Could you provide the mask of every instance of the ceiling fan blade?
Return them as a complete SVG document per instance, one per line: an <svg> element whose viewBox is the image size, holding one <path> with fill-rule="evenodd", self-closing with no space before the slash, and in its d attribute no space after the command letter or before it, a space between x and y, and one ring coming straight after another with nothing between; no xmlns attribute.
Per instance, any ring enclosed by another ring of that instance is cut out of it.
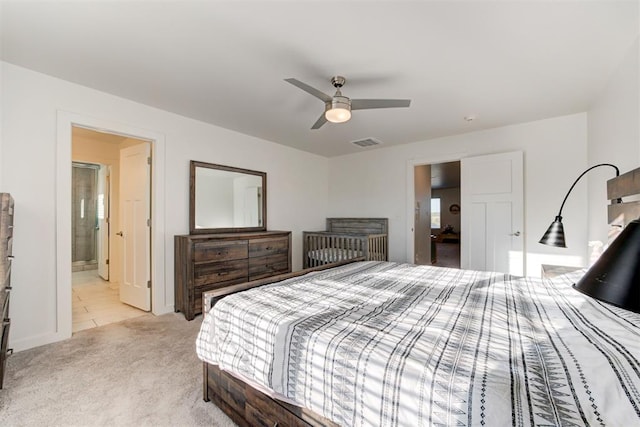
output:
<svg viewBox="0 0 640 427"><path fill-rule="evenodd" d="M311 128L312 129L318 129L322 126L327 122L327 120L324 113L322 113L322 114L314 124Z"/></svg>
<svg viewBox="0 0 640 427"><path fill-rule="evenodd" d="M332 97L296 79L292 78L284 79L287 82L318 98L325 102L332 102Z"/></svg>
<svg viewBox="0 0 640 427"><path fill-rule="evenodd" d="M354 110L370 109L385 108L396 108L409 107L412 100L404 99L351 99L351 109Z"/></svg>

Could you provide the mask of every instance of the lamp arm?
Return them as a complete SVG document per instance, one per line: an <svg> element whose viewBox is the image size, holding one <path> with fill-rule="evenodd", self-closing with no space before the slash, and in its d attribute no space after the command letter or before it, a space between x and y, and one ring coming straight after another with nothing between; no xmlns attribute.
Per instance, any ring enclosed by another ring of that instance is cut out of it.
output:
<svg viewBox="0 0 640 427"><path fill-rule="evenodd" d="M574 182L565 196L561 205L558 215L560 218L562 215L562 210L569 195L575 186L582 177L590 171L595 168L603 166L609 166L614 168L616 172L616 177L619 176L619 168L612 164L602 163L604 164L598 164L591 167L584 171Z"/></svg>

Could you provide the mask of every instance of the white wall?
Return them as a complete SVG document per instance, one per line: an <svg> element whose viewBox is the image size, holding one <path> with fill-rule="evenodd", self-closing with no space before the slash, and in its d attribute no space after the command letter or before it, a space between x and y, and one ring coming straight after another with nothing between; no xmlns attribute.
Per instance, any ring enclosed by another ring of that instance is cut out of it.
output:
<svg viewBox="0 0 640 427"><path fill-rule="evenodd" d="M640 163L640 80L639 61L640 44L637 39L598 98L594 100L588 112L588 164L593 165L601 163L612 163L619 168L621 174L638 167ZM589 172L588 178L589 194L589 240L606 243L609 229L605 204L606 198L606 181L615 176L614 169L602 167Z"/></svg>
<svg viewBox="0 0 640 427"><path fill-rule="evenodd" d="M268 229L292 230L293 234L293 269L301 268L301 231L323 229L327 212L328 188L328 159L200 122L28 70L3 62L1 66L3 115L2 120L2 162L0 168L1 190L13 193L16 203L14 251L16 255L12 272L12 315L11 346L18 350L60 339L56 326L56 162L57 114L60 110L152 131L165 136L165 176L163 182L157 182L164 190L165 237L164 254L166 310L170 310L173 294L173 235L188 233L189 159L267 172Z"/></svg>
<svg viewBox="0 0 640 427"><path fill-rule="evenodd" d="M417 143L374 150L330 159L329 172L329 216L368 216L389 218L390 259L397 261L407 261L406 239L411 227L407 222L407 164L417 162L432 163L456 160L464 157L520 150L524 152L525 220L525 239L527 275L540 275L540 264L584 265L587 251L586 184L574 190L564 209L565 227L569 249L556 249L536 243L553 219L568 188L578 174L585 169L587 156L587 114L572 115L437 139Z"/></svg>

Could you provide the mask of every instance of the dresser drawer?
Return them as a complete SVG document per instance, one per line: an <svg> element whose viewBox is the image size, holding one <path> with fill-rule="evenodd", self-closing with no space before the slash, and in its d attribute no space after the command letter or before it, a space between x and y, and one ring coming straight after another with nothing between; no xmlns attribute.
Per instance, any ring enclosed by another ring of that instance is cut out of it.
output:
<svg viewBox="0 0 640 427"><path fill-rule="evenodd" d="M282 254L280 255L275 255L249 259L249 280L256 280L261 278L289 272L289 261L288 254Z"/></svg>
<svg viewBox="0 0 640 427"><path fill-rule="evenodd" d="M2 258L0 258L0 287L4 284L9 282L11 272L12 258L6 257Z"/></svg>
<svg viewBox="0 0 640 427"><path fill-rule="evenodd" d="M13 237L11 236L6 239L6 246L2 248L5 249L6 247L6 253L5 251L6 256L12 256Z"/></svg>
<svg viewBox="0 0 640 427"><path fill-rule="evenodd" d="M283 237L257 239L251 240L249 244L249 257L253 258L271 255L281 254L288 255L289 251L289 238L285 236Z"/></svg>
<svg viewBox="0 0 640 427"><path fill-rule="evenodd" d="M237 241L207 241L194 243L193 258L194 262L212 261L233 260L247 258L248 256L248 242L245 240L239 240Z"/></svg>
<svg viewBox="0 0 640 427"><path fill-rule="evenodd" d="M311 427L311 425L300 419L279 404L272 403L269 398L262 393L250 387L246 387L247 400L245 407L244 415L251 426L259 427L286 426L307 426Z"/></svg>
<svg viewBox="0 0 640 427"><path fill-rule="evenodd" d="M10 319L0 319L1 331L2 335L0 337L0 389L4 388L3 387L4 374L6 369L6 361L8 354L8 349L7 349L9 333L10 325Z"/></svg>
<svg viewBox="0 0 640 427"><path fill-rule="evenodd" d="M247 280L248 276L248 262L246 258L238 260L198 264L194 266L194 284L196 287L220 282L226 282L231 280L242 279Z"/></svg>
<svg viewBox="0 0 640 427"><path fill-rule="evenodd" d="M0 320L7 319L9 318L9 308L10 294L9 290L2 290L0 296L0 300L2 308L2 317L0 317Z"/></svg>

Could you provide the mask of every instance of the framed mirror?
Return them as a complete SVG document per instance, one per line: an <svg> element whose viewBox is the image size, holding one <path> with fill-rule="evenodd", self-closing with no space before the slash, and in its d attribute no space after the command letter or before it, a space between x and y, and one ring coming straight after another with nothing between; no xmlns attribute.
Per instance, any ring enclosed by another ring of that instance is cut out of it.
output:
<svg viewBox="0 0 640 427"><path fill-rule="evenodd" d="M222 232L265 231L267 215L266 202L266 173L262 172L196 161L191 160L190 165L190 234L200 234Z"/></svg>

